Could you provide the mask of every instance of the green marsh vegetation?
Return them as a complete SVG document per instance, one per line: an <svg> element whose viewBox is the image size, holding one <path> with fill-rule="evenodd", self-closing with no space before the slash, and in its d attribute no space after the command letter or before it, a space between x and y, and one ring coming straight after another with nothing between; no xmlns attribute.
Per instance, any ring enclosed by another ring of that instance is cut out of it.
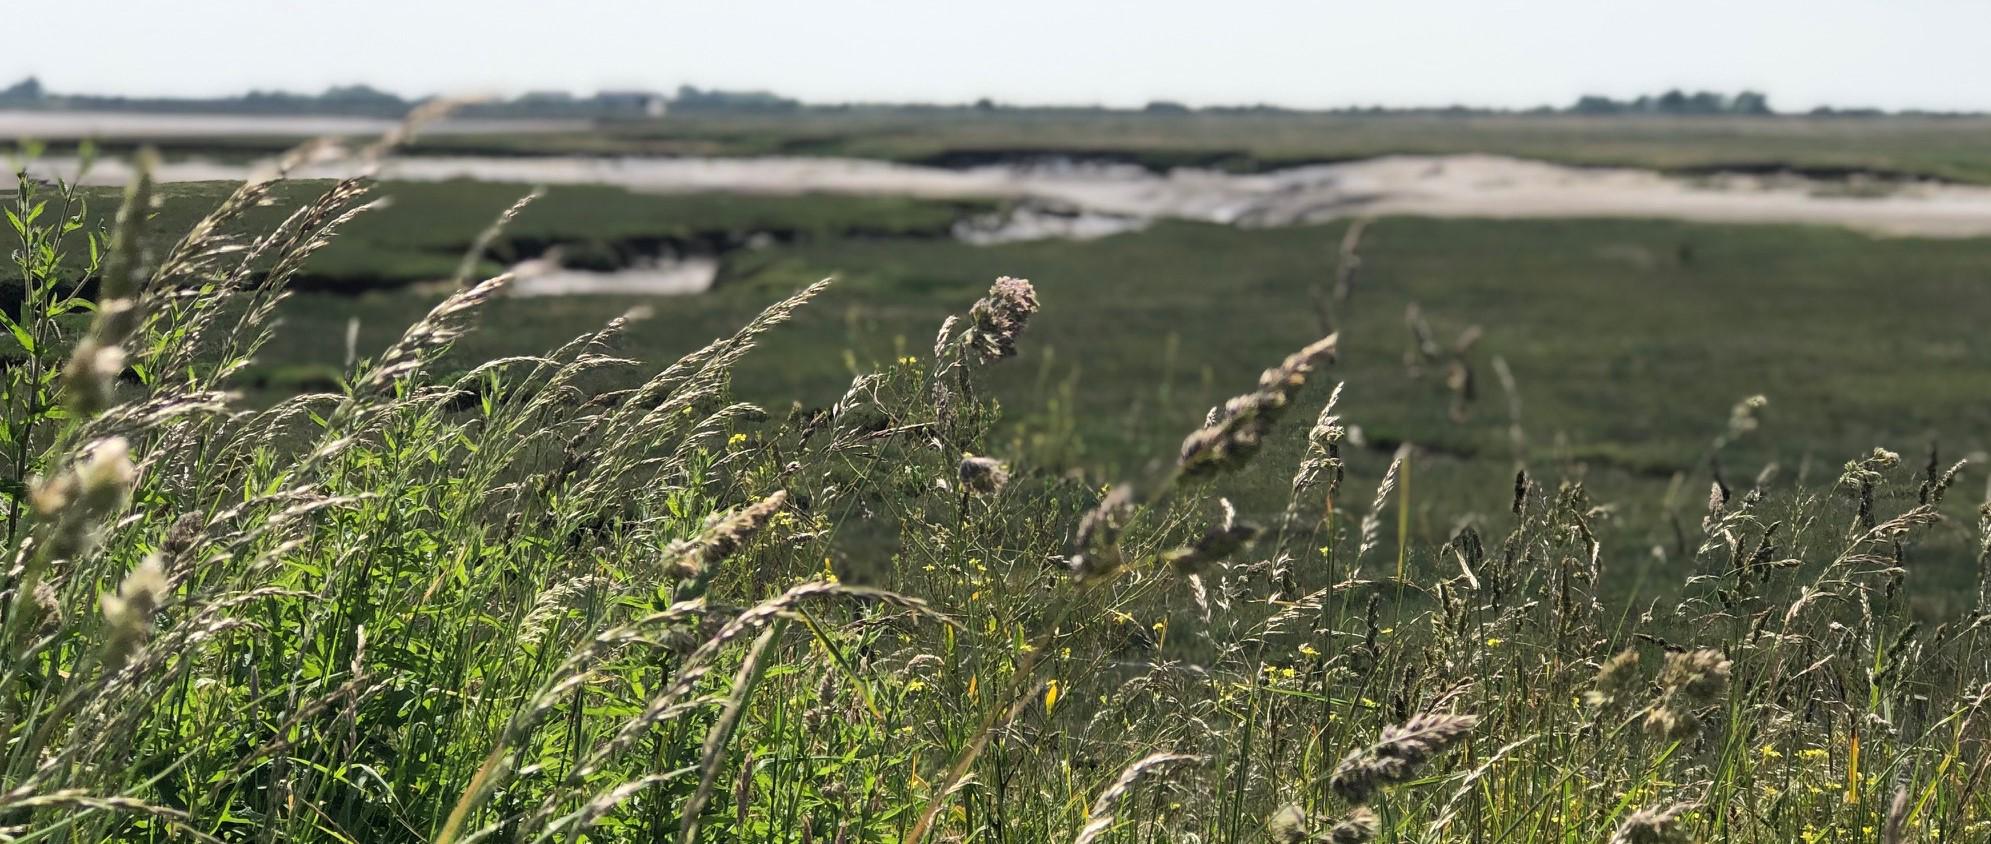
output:
<svg viewBox="0 0 1991 844"><path fill-rule="evenodd" d="M468 272L390 343L356 345L335 389L245 405L233 391L291 333L343 332L296 310L285 283L365 215L370 188L363 178L327 186L280 221L251 225L245 216L279 187L253 182L182 232L148 237L153 188L141 180L107 232L75 190L23 182L9 211L23 303L8 317L16 349L5 370L9 551L0 644L0 827L18 841L1475 841L1473 842L1971 840L1990 824L1983 708L1991 679L1982 642L1990 515L1979 517L1966 466L1929 463L1777 416L1742 389L1701 417L1686 461L1679 547L1660 566L1618 550L1617 503L1591 487L1572 461L1512 444L1514 419L1500 403L1451 421L1473 379L1502 380L1475 349L1609 375L1569 332L1524 331L1483 311L1514 291L1470 279L1456 302L1429 285L1447 262L1415 256L1589 229L1380 221L1360 237L1315 228L1247 233L1289 249L1259 269L1266 292L1208 307L1198 317L1250 329L1224 351L1180 331L1178 366L1214 361L1194 394L1186 377L1139 424L1175 428L1168 448L1119 462L1107 483L1056 460L1056 444L1096 405L1044 413L1030 437L1003 425L1038 413L1016 397L1042 364L1031 346L1115 324L1078 309L1122 303L1112 340L1164 361L1191 280L1223 279L1231 233L1170 225L1104 243L1091 255L1066 243L967 252L950 243L832 241L756 254L768 264L695 316L604 314L597 325L528 353L482 356L478 323L505 319L507 273ZM915 341L875 337L846 363L840 283L877 306L912 288L922 305L949 302ZM843 366L841 389L792 411L741 399L782 382L751 367ZM1725 310L1748 313L1741 271L1648 312L1681 327ZM1868 385L1890 409L1948 421L1967 367L1937 372L1944 386ZM1696 247L1696 264L1760 237L1814 239L1801 258L1848 264L1838 234L1677 228L1722 245ZM679 341L758 301L737 329L660 367L638 362L647 331ZM1503 453L1485 484L1443 483L1422 443ZM843 250L893 250L903 262L829 284L795 283ZM1305 290L1276 286L1265 266L1330 280L1353 257L1360 269L1344 297L1328 285L1323 326ZM1941 330L1845 334L1843 365ZM1949 600L1915 607L1925 567L1949 566ZM1974 246L1927 247L1962 286ZM1812 473L1766 472L1773 454L1822 452ZM1175 265L1146 299L1111 281ZM1560 409L1531 399L1520 416L1522 443ZM1851 274L1791 298L1826 311ZM1667 580L1664 597L1622 598L1629 577ZM1944 327L1942 286L1910 286ZM1773 358L1781 341L1767 331L1738 348ZM793 341L815 353L753 363ZM1039 400L1078 403L1088 381ZM1093 288L1038 271L1083 269Z"/></svg>

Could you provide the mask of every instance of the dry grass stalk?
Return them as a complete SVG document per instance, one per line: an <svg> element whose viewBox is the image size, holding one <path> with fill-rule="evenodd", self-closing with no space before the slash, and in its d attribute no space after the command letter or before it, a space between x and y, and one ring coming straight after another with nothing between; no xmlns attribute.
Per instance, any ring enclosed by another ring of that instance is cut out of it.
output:
<svg viewBox="0 0 1991 844"><path fill-rule="evenodd" d="M1206 477L1239 468L1258 451L1272 426L1285 411L1319 360L1333 358L1339 337L1330 334L1290 356L1278 366L1267 370L1261 375L1257 391L1230 399L1214 412L1205 427L1189 435L1182 443L1177 462L1178 471L1185 477Z"/></svg>
<svg viewBox="0 0 1991 844"><path fill-rule="evenodd" d="M1376 743L1353 751L1342 760L1330 776L1329 786L1337 794L1351 804L1365 804L1380 790L1406 781L1414 777L1423 764L1467 735L1479 723L1476 716L1425 712L1401 724L1385 727Z"/></svg>

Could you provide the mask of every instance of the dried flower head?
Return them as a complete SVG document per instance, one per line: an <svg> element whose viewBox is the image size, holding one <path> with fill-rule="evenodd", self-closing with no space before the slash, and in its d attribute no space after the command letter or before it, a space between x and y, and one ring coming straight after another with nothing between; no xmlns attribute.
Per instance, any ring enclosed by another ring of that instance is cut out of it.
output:
<svg viewBox="0 0 1991 844"><path fill-rule="evenodd" d="M1205 426L1186 437L1180 449L1178 466L1183 475L1193 477L1212 475L1241 466L1261 447L1264 437L1289 405L1317 360L1332 357L1336 349L1337 335L1331 335L1304 348L1262 374L1257 391L1230 399L1207 418Z"/></svg>
<svg viewBox="0 0 1991 844"><path fill-rule="evenodd" d="M1342 760L1330 778L1329 785L1340 797L1353 804L1365 804L1379 789L1411 779L1424 763L1462 738L1479 722L1476 716L1439 713L1423 713L1402 724L1386 727L1375 744L1352 752Z"/></svg>
<svg viewBox="0 0 1991 844"><path fill-rule="evenodd" d="M984 495L997 493L1005 486L1009 479L1009 472L1007 466L999 460L982 456L968 455L959 463L958 474L963 488L971 492Z"/></svg>
<svg viewBox="0 0 1991 844"><path fill-rule="evenodd" d="M1032 284L1024 279L1003 276L997 279L986 297L976 302L969 314L970 325L962 334L964 341L986 363L1014 356L1016 339L1039 306Z"/></svg>

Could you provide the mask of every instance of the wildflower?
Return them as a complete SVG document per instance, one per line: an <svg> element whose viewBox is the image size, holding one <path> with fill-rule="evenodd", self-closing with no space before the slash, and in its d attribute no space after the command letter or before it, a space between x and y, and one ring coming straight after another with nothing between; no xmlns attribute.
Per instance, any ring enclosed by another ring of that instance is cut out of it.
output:
<svg viewBox="0 0 1991 844"><path fill-rule="evenodd" d="M958 472L960 481L964 489L977 494L988 495L1000 492L1009 480L1009 470L1002 462L992 458L971 455L965 457L959 465Z"/></svg>
<svg viewBox="0 0 1991 844"><path fill-rule="evenodd" d="M1505 642L1503 639L1495 637L1490 637L1485 640L1485 645L1489 648L1496 648Z"/></svg>
<svg viewBox="0 0 1991 844"><path fill-rule="evenodd" d="M742 432L732 434L728 439L727 444L728 449L735 449L746 444L748 440L748 435Z"/></svg>
<svg viewBox="0 0 1991 844"><path fill-rule="evenodd" d="M963 332L963 339L979 356L983 364L1016 355L1015 340L1033 314L1039 309L1033 286L1028 280L1004 276L997 279L986 297L976 302L968 314L972 324Z"/></svg>
<svg viewBox="0 0 1991 844"><path fill-rule="evenodd" d="M1053 712L1060 697L1060 683L1055 679L1051 679L1047 684L1043 699L1045 711L1048 716Z"/></svg>
<svg viewBox="0 0 1991 844"><path fill-rule="evenodd" d="M1298 649L1298 653L1309 658L1318 658L1320 655L1320 651L1310 644L1302 643Z"/></svg>

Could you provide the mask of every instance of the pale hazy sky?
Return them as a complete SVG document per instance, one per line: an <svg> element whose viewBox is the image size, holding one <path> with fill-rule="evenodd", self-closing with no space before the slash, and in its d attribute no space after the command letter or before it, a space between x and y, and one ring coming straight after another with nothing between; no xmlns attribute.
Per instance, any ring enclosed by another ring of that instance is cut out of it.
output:
<svg viewBox="0 0 1991 844"><path fill-rule="evenodd" d="M1991 111L1991 3L1983 0L1531 0L1270 2L1266 0L1146 0L1142 2L893 0L716 0L694 3L599 0L116 0L89 3L0 0L0 17L10 34L0 52L0 84L33 73L54 91L156 95L233 94L255 87L315 91L332 84L365 83L402 93L514 93L528 89L671 88L681 83L730 88L765 88L813 101L963 101L986 95L1005 102L1137 104L1161 97L1196 104L1266 102L1305 107L1359 104L1528 106L1566 103L1582 92L1625 97L1674 87L1764 91L1787 111L1822 104Z"/></svg>

